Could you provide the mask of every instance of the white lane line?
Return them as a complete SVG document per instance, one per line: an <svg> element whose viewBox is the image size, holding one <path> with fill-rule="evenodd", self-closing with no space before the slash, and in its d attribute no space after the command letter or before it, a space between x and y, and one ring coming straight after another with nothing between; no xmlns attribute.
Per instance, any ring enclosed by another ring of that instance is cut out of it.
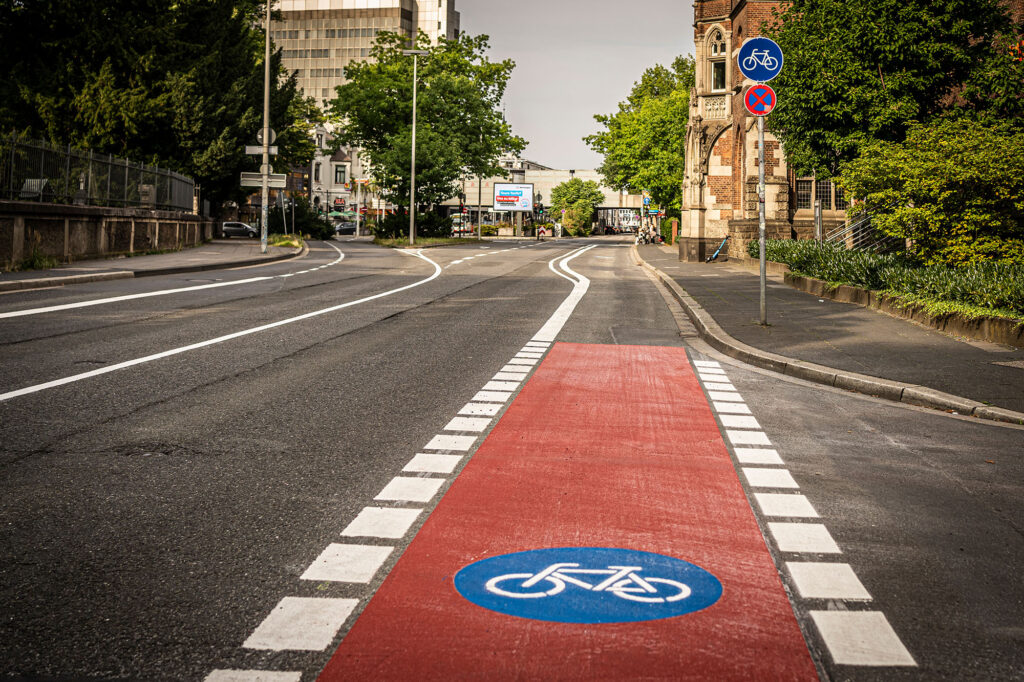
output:
<svg viewBox="0 0 1024 682"><path fill-rule="evenodd" d="M709 389L708 394L712 401L721 402L733 402L742 403L746 401L737 392L713 391Z"/></svg>
<svg viewBox="0 0 1024 682"><path fill-rule="evenodd" d="M120 296L45 307L39 308L0 313L0 319L18 317L94 306L118 302L187 292L253 283L273 279L272 275L228 282L224 282L173 289Z"/></svg>
<svg viewBox="0 0 1024 682"><path fill-rule="evenodd" d="M704 371L699 371L697 376L703 381L717 382L715 381L727 382L728 380L723 370L722 374L709 374Z"/></svg>
<svg viewBox="0 0 1024 682"><path fill-rule="evenodd" d="M394 477L374 499L378 501L396 501L425 503L431 501L445 482L445 479L402 477Z"/></svg>
<svg viewBox="0 0 1024 682"><path fill-rule="evenodd" d="M399 539L405 536L409 529L415 522L422 510L417 509L397 508L366 507L357 516L340 534L345 537L368 537L390 539Z"/></svg>
<svg viewBox="0 0 1024 682"><path fill-rule="evenodd" d="M504 373L509 373L521 375L520 379L531 371L529 367L525 367L521 365L513 365L509 364L504 366L499 372Z"/></svg>
<svg viewBox="0 0 1024 682"><path fill-rule="evenodd" d="M578 250L560 259L556 257L549 262L549 269L573 283L573 290L542 328L533 338L540 341L553 342L589 288L590 280L573 271L568 265L570 261L585 252L594 248L598 245L591 245ZM566 275L555 269L554 265L557 260L559 267L570 275Z"/></svg>
<svg viewBox="0 0 1024 682"><path fill-rule="evenodd" d="M786 566L801 597L808 599L826 599L870 601L872 597L857 577L850 565L845 563L805 562L787 562Z"/></svg>
<svg viewBox="0 0 1024 682"><path fill-rule="evenodd" d="M489 381L484 386L482 390L485 391L507 391L509 392L514 391L519 387L519 382L515 381Z"/></svg>
<svg viewBox="0 0 1024 682"><path fill-rule="evenodd" d="M301 682L302 672L269 671L261 670L214 670L205 678L203 682Z"/></svg>
<svg viewBox="0 0 1024 682"><path fill-rule="evenodd" d="M535 366L538 362L538 360L529 358L522 358L517 356L509 360L509 365L517 365L530 367L531 366Z"/></svg>
<svg viewBox="0 0 1024 682"><path fill-rule="evenodd" d="M766 493L753 493L763 514L767 517L812 518L818 518L819 515L806 497L802 494Z"/></svg>
<svg viewBox="0 0 1024 682"><path fill-rule="evenodd" d="M917 666L916 662L902 643L883 613L875 611L811 611L810 615L818 629L835 663L839 665L873 666Z"/></svg>
<svg viewBox="0 0 1024 682"><path fill-rule="evenodd" d="M726 430L727 437L733 445L771 445L770 441L765 433L760 431L748 431Z"/></svg>
<svg viewBox="0 0 1024 682"><path fill-rule="evenodd" d="M432 438L432 440L422 449L433 450L456 451L467 451L472 447L478 436L459 436L438 434Z"/></svg>
<svg viewBox="0 0 1024 682"><path fill-rule="evenodd" d="M729 392L737 391L731 383L719 382L704 382L704 386L708 391Z"/></svg>
<svg viewBox="0 0 1024 682"><path fill-rule="evenodd" d="M419 258L434 266L435 272L430 277L408 285L357 300L297 316L276 322L236 332L205 341L122 362L75 375L0 394L0 402L25 395L68 384L172 356L215 345L256 333L302 321L389 296L420 286L434 280L441 275L442 270L439 265L419 252L400 251Z"/></svg>
<svg viewBox="0 0 1024 682"><path fill-rule="evenodd" d="M744 467L742 470L751 487L766 488L795 489L800 488L788 470L782 469L771 469L748 467Z"/></svg>
<svg viewBox="0 0 1024 682"><path fill-rule="evenodd" d="M326 649L358 603L355 599L285 597L243 644L243 648L278 651L292 650L319 651Z"/></svg>
<svg viewBox="0 0 1024 682"><path fill-rule="evenodd" d="M743 464L754 464L783 465L784 463L776 450L769 448L734 448L738 461Z"/></svg>
<svg viewBox="0 0 1024 682"><path fill-rule="evenodd" d="M473 402L491 402L504 403L510 398L512 394L511 392L498 391L489 391L480 391L472 398Z"/></svg>
<svg viewBox="0 0 1024 682"><path fill-rule="evenodd" d="M544 352L538 352L520 351L514 356L517 358L526 358L539 359L544 356Z"/></svg>
<svg viewBox="0 0 1024 682"><path fill-rule="evenodd" d="M402 470L406 472L421 473L427 473L450 474L454 472L463 457L458 455L451 455L418 453Z"/></svg>
<svg viewBox="0 0 1024 682"><path fill-rule="evenodd" d="M355 545L331 543L299 578L303 580L354 583L369 583L393 551L394 547L367 545Z"/></svg>
<svg viewBox="0 0 1024 682"><path fill-rule="evenodd" d="M490 403L478 403L470 402L459 411L459 415L476 416L495 416L501 409L502 405Z"/></svg>
<svg viewBox="0 0 1024 682"><path fill-rule="evenodd" d="M791 522L768 522L768 527L780 551L795 553L837 554L842 552L828 531L824 524Z"/></svg>
<svg viewBox="0 0 1024 682"><path fill-rule="evenodd" d="M724 375L726 374L725 370L724 370L719 367L708 367L697 365L698 369L698 373L702 376L709 375Z"/></svg>
<svg viewBox="0 0 1024 682"><path fill-rule="evenodd" d="M707 368L720 368L720 364L716 361L694 361L693 363L696 367Z"/></svg>
<svg viewBox="0 0 1024 682"><path fill-rule="evenodd" d="M752 416L743 416L731 414L720 414L719 417L723 425L728 428L751 429L762 429L757 420Z"/></svg>
<svg viewBox="0 0 1024 682"><path fill-rule="evenodd" d="M521 381L525 378L526 374L517 372L503 372L496 373L492 378L493 381Z"/></svg>
<svg viewBox="0 0 1024 682"><path fill-rule="evenodd" d="M713 404L715 411L721 414L733 414L750 415L751 413L750 408L743 403L728 403L715 401Z"/></svg>
<svg viewBox="0 0 1024 682"><path fill-rule="evenodd" d="M525 347L532 348L536 348L545 349L549 348L551 344L547 342L530 341L525 344Z"/></svg>
<svg viewBox="0 0 1024 682"><path fill-rule="evenodd" d="M490 424L492 420L488 418L460 417L455 417L441 430L448 431L465 431L478 433L484 431Z"/></svg>

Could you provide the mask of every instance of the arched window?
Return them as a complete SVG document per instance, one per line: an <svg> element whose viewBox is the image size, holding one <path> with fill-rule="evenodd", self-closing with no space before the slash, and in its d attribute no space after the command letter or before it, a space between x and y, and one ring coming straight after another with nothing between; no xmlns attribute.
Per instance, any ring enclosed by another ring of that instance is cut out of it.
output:
<svg viewBox="0 0 1024 682"><path fill-rule="evenodd" d="M726 90L726 44L721 30L715 29L712 33L709 40L709 57L711 92L721 92Z"/></svg>

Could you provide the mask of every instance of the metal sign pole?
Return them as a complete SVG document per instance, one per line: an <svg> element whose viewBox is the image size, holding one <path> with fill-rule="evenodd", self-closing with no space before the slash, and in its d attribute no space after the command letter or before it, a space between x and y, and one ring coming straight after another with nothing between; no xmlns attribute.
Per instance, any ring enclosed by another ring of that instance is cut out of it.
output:
<svg viewBox="0 0 1024 682"><path fill-rule="evenodd" d="M269 176L270 170L269 147L271 143L270 134L270 67L271 51L270 44L271 10L272 0L268 0L266 10L264 74L264 97L262 155L261 222L261 253L266 254L268 247L268 232Z"/></svg>
<svg viewBox="0 0 1024 682"><path fill-rule="evenodd" d="M765 199L766 189L765 185L764 122L764 116L758 116L759 196L759 250L760 272L760 325L767 325L766 296L766 238L765 215L766 208Z"/></svg>

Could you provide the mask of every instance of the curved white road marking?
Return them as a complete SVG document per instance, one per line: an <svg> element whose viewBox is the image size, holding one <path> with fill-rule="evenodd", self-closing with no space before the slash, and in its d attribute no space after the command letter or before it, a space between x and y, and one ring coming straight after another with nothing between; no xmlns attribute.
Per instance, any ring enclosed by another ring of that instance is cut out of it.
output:
<svg viewBox="0 0 1024 682"><path fill-rule="evenodd" d="M419 258L433 265L435 270L431 276L412 284L346 303L315 311L276 322L225 335L212 339L111 365L87 372L0 394L0 402L14 398L101 375L164 358L222 343L231 340L319 316L405 291L425 284L439 277L442 272L441 266L427 257L420 251L410 253L402 250L402 252Z"/></svg>
<svg viewBox="0 0 1024 682"><path fill-rule="evenodd" d="M340 254L337 259L320 267L282 275L258 277L235 281L209 284L120 296L45 307L0 313L0 319L25 316L100 305L130 300L167 295L209 289L246 284L278 278L286 278L298 274L304 274L337 264L343 260L345 256L336 246L327 244Z"/></svg>

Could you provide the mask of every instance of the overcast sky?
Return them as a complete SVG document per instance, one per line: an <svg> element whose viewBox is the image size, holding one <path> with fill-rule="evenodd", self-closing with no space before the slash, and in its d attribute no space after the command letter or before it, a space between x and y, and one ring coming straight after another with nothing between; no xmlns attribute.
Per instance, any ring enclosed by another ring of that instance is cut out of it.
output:
<svg viewBox="0 0 1024 682"><path fill-rule="evenodd" d="M530 142L523 157L554 168L595 168L600 162L600 156L588 148L581 138L600 129L592 115L613 113L646 68L658 63L668 65L676 56L693 54L692 0L456 0L456 8L461 14L461 29L473 35L489 34L492 60L513 59L517 64L505 95L506 115L514 132Z"/></svg>

